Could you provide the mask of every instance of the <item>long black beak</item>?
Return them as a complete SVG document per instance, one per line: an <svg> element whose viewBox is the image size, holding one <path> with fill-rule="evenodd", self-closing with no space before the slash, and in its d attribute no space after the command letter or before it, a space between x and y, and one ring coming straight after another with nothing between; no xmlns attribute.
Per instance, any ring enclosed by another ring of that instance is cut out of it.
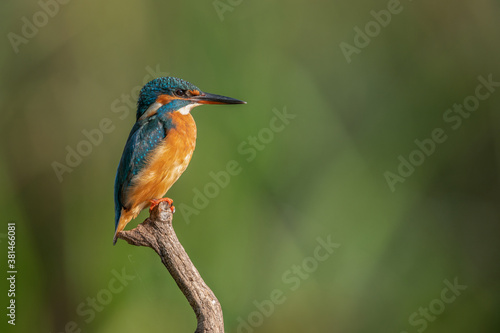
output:
<svg viewBox="0 0 500 333"><path fill-rule="evenodd" d="M245 103L247 102L236 99L219 95L207 93L201 93L200 95L190 98L192 101L201 104L247 104Z"/></svg>

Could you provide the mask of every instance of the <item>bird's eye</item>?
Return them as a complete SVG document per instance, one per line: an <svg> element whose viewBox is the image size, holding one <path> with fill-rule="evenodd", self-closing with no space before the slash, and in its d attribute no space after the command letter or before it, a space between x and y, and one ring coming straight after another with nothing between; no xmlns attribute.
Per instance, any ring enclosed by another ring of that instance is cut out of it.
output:
<svg viewBox="0 0 500 333"><path fill-rule="evenodd" d="M184 96L186 91L181 89L176 89L178 90L175 90L174 94L179 97L180 97Z"/></svg>

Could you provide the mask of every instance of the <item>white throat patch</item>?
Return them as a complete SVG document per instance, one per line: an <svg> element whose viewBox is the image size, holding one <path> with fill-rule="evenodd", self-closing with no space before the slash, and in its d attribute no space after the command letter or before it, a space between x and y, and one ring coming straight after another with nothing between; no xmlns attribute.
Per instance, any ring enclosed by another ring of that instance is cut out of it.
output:
<svg viewBox="0 0 500 333"><path fill-rule="evenodd" d="M202 105L199 103L192 103L194 104L189 104L183 107L176 111L176 112L180 112L182 115L186 115L190 113L191 109L192 109L197 106Z"/></svg>

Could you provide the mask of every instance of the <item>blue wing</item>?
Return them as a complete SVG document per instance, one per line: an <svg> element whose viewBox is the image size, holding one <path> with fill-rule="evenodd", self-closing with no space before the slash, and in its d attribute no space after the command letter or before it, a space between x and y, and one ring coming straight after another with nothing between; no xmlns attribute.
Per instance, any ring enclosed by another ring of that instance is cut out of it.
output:
<svg viewBox="0 0 500 333"><path fill-rule="evenodd" d="M134 125L128 138L119 164L115 180L114 196L115 204L115 228L117 227L120 217L122 208L130 208L125 206L126 200L125 195L134 178L146 165L147 157L162 141L166 136L167 132L167 128L166 124L156 117L151 117L142 121L138 122Z"/></svg>

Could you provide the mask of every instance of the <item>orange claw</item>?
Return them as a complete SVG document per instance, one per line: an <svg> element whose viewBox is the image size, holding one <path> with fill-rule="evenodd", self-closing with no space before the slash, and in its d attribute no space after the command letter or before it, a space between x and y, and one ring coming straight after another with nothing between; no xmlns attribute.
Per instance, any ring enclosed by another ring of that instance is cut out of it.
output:
<svg viewBox="0 0 500 333"><path fill-rule="evenodd" d="M175 211L175 207L172 205L173 201L171 198L165 197L166 198L154 199L150 200L151 204L151 205L149 210L150 214L154 207L155 207L161 202L167 202L170 206L170 208L173 214Z"/></svg>

